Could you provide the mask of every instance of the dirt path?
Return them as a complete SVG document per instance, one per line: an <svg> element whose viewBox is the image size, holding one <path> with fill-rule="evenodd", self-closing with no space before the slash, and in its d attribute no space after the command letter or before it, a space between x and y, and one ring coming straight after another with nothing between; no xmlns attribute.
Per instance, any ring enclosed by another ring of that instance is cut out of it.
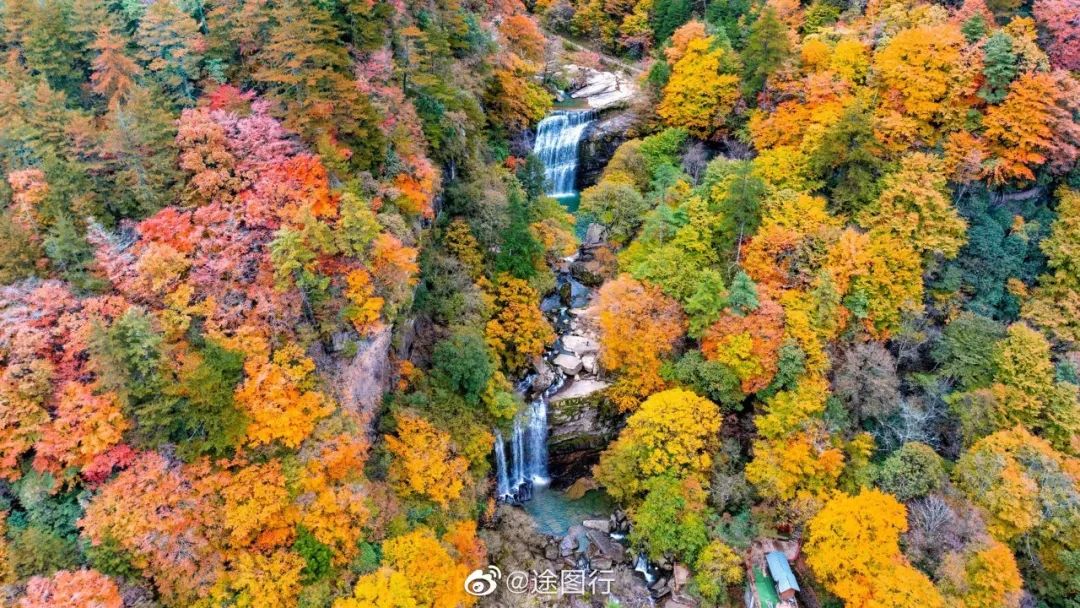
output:
<svg viewBox="0 0 1080 608"><path fill-rule="evenodd" d="M550 38L560 41L560 43L580 51L586 51L598 54L600 56L603 63L614 65L619 67L635 76L641 74L643 70L640 65L632 64L627 63L617 58L604 53L596 49L574 41L564 36L546 29L545 32Z"/></svg>

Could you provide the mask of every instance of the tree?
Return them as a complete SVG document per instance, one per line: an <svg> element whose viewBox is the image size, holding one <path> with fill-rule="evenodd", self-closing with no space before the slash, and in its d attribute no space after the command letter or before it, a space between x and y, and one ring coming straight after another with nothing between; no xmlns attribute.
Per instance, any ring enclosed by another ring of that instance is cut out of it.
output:
<svg viewBox="0 0 1080 608"><path fill-rule="evenodd" d="M17 601L16 608L122 608L123 602L118 586L112 579L94 570L62 570L47 578L35 576L28 582L24 596Z"/></svg>
<svg viewBox="0 0 1080 608"><path fill-rule="evenodd" d="M639 409L628 418L626 427L602 455L599 463L594 469L594 475L616 499L633 502L649 491L649 480L666 477L676 480L695 478L703 483L711 468L721 422L718 407L710 401L683 389L670 389L652 395L642 403Z"/></svg>
<svg viewBox="0 0 1080 608"><path fill-rule="evenodd" d="M1026 583L1050 601L1077 596L1080 564L1070 556L1077 550L1076 539L1080 529L1080 486L1074 473L1075 461L1057 452L1047 442L1018 427L992 434L980 440L961 456L953 472L955 484L984 514L990 534L996 539L1009 544L1018 555Z"/></svg>
<svg viewBox="0 0 1080 608"><path fill-rule="evenodd" d="M1047 256L1047 272L1039 277L1039 285L1024 306L1022 315L1045 329L1056 339L1080 344L1080 324L1073 313L1080 305L1080 218L1080 192L1062 187L1057 193L1057 217L1052 225L1050 236L1040 243L1040 247Z"/></svg>
<svg viewBox="0 0 1080 608"><path fill-rule="evenodd" d="M747 96L753 97L763 89L769 76L787 61L792 51L787 29L780 20L775 8L770 4L763 8L751 26L745 47L741 53L745 65L743 90Z"/></svg>
<svg viewBox="0 0 1080 608"><path fill-rule="evenodd" d="M695 566L694 583L698 592L707 600L721 605L727 596L728 588L742 583L745 577L745 570L742 558L730 546L719 540L713 540L700 552Z"/></svg>
<svg viewBox="0 0 1080 608"><path fill-rule="evenodd" d="M872 606L907 607L945 607L943 599L928 578L909 564L900 551L899 537L907 528L905 508L892 497L877 490L866 490L855 496L840 494L826 503L823 509L811 519L805 548L808 564L825 587L838 596L849 607L868 608Z"/></svg>
<svg viewBox="0 0 1080 608"><path fill-rule="evenodd" d="M939 586L948 601L964 608L1017 608L1021 602L1023 582L1014 557L1007 546L991 539L984 547L976 547L963 552L952 552L946 555L939 569Z"/></svg>
<svg viewBox="0 0 1080 608"><path fill-rule="evenodd" d="M1016 76L1018 71L1017 58L1014 52L1012 39L1005 32L999 31L989 37L984 45L985 58L983 71L985 82L978 95L989 103L999 103L1005 99L1010 84Z"/></svg>
<svg viewBox="0 0 1080 608"><path fill-rule="evenodd" d="M255 355L244 363L246 379L236 390L235 398L238 405L248 418L246 442L254 447L279 441L283 446L295 448L310 434L318 421L333 412L335 406L316 388L315 363L309 358L304 356L297 345L292 344L278 349L269 360Z"/></svg>
<svg viewBox="0 0 1080 608"><path fill-rule="evenodd" d="M935 157L920 153L913 153L903 158L898 171L887 176L882 181L882 190L875 203L863 210L858 217L860 224L869 229L884 232L897 239L909 243L918 252L928 256L955 257L965 240L966 224L952 205L947 189L946 180Z"/></svg>
<svg viewBox="0 0 1080 608"><path fill-rule="evenodd" d="M530 227L529 210L523 192L515 185L511 185L508 194L509 206L508 210L509 224L503 232L498 255L495 261L495 273L507 273L519 279L531 279L537 275L537 266L542 263L544 248L536 239Z"/></svg>
<svg viewBox="0 0 1080 608"><path fill-rule="evenodd" d="M412 593L408 577L400 572L386 568L381 568L374 572L361 576L356 583L351 597L339 598L334 601L333 608L417 608L418 604Z"/></svg>
<svg viewBox="0 0 1080 608"><path fill-rule="evenodd" d="M882 421L897 410L900 402L900 385L894 357L880 342L870 341L854 345L843 353L836 364L833 374L833 388L835 396L843 402L859 421Z"/></svg>
<svg viewBox="0 0 1080 608"><path fill-rule="evenodd" d="M294 0L279 3L272 9L270 35L266 44L259 48L253 59L255 66L253 79L268 89L270 96L280 104L276 110L287 126L299 132L310 142L314 143L327 159L344 159L347 166L358 169L370 169L384 158L386 141L378 126L379 116L368 96L362 95L350 74L351 63L345 46L340 44L341 34L330 14L319 6Z"/></svg>
<svg viewBox="0 0 1080 608"><path fill-rule="evenodd" d="M1049 33L1048 55L1055 66L1061 69L1074 71L1080 69L1080 7L1066 0L1035 0L1032 8L1035 17Z"/></svg>
<svg viewBox="0 0 1080 608"><path fill-rule="evenodd" d="M390 539L383 543L383 563L393 570L402 573L408 582L409 593L414 599L419 608L451 608L472 606L476 600L475 596L467 595L462 584L468 573L470 567L457 561L429 529L421 527L407 534Z"/></svg>
<svg viewBox="0 0 1080 608"><path fill-rule="evenodd" d="M456 393L462 395L472 404L478 404L494 371L483 336L479 331L469 328L458 328L447 338L436 344L432 354L431 375Z"/></svg>
<svg viewBox="0 0 1080 608"><path fill-rule="evenodd" d="M991 181L998 184L1014 180L1027 181L1035 179L1034 170L1058 156L1056 164L1066 166L1075 161L1080 133L1073 117L1080 100L1071 98L1070 93L1062 91L1058 80L1052 74L1027 72L1013 81L1005 98L1001 103L988 108L983 122L991 156L987 173Z"/></svg>
<svg viewBox="0 0 1080 608"><path fill-rule="evenodd" d="M680 480L665 476L652 479L647 484L647 492L641 504L633 510L632 517L634 523L630 536L631 544L644 550L651 560L675 559L684 562L694 563L708 542L706 523L710 513L705 504L706 495L699 480L694 478Z"/></svg>
<svg viewBox="0 0 1080 608"><path fill-rule="evenodd" d="M955 380L961 389L971 389L986 386L992 382L994 373L994 356L995 344L1005 336L1005 328L1000 324L986 317L966 311L950 322L943 331L940 341L932 348L931 355L939 366L939 373L946 377Z"/></svg>
<svg viewBox="0 0 1080 608"><path fill-rule="evenodd" d="M394 457L390 467L389 480L405 495L419 495L427 498L445 508L462 494L469 461L453 452L449 434L439 430L417 415L405 413L396 416L397 436L389 435L385 437L388 449Z"/></svg>
<svg viewBox="0 0 1080 608"><path fill-rule="evenodd" d="M608 228L613 243L626 243L632 239L641 223L642 216L649 208L649 204L634 186L614 179L602 179L599 183L582 191L579 213L594 220Z"/></svg>
<svg viewBox="0 0 1080 608"><path fill-rule="evenodd" d="M620 378L611 396L623 411L632 410L642 398L664 387L664 383L659 374L662 357L670 353L685 330L686 322L678 304L653 287L640 283L625 274L616 279L605 283L598 293L596 303L601 346L600 362L605 369L620 372Z"/></svg>
<svg viewBox="0 0 1080 608"><path fill-rule="evenodd" d="M920 442L909 442L902 445L900 449L893 453L883 462L878 474L877 484L883 490L891 494L904 503L923 497L937 490L945 482L946 474L942 458L936 454L932 448Z"/></svg>
<svg viewBox="0 0 1080 608"><path fill-rule="evenodd" d="M810 153L807 160L810 170L824 181L831 205L840 212L853 213L860 211L876 198L878 190L878 178L884 169L885 163L883 159L885 152L875 133L871 109L863 102L856 101L845 108L838 120L828 126L820 140Z"/></svg>
<svg viewBox="0 0 1080 608"><path fill-rule="evenodd" d="M769 385L777 371L778 357L784 334L784 312L782 307L771 300L763 299L754 311L744 315L729 310L719 321L707 330L701 339L701 349L708 360L724 364L733 371L740 380L742 393L751 394L763 389Z"/></svg>
<svg viewBox="0 0 1080 608"><path fill-rule="evenodd" d="M674 127L683 127L702 139L711 139L721 132L738 98L738 76L721 72L724 54L734 52L721 47L713 49L713 38L692 40L687 46L685 53L673 67L672 73L664 90L657 112L667 125Z"/></svg>
<svg viewBox="0 0 1080 608"><path fill-rule="evenodd" d="M137 40L140 49L138 57L145 65L147 70L161 87L170 94L177 105L188 105L194 101L196 94L194 84L199 78L204 42L197 23L173 1L161 1L149 5L139 24Z"/></svg>
<svg viewBox="0 0 1080 608"><path fill-rule="evenodd" d="M489 347L493 349L501 362L502 367L508 371L520 371L532 358L541 354L543 350L555 337L554 331L537 306L538 294L526 281L501 274L497 279L494 295L494 313L486 326L485 337Z"/></svg>
<svg viewBox="0 0 1080 608"><path fill-rule="evenodd" d="M55 416L41 432L41 436L35 446L35 469L58 474L69 467L80 469L121 442L123 433L128 427L128 422L124 418L116 395L111 393L95 395L92 387L70 381L61 389Z"/></svg>
<svg viewBox="0 0 1080 608"><path fill-rule="evenodd" d="M142 71L137 63L125 54L125 40L107 28L102 28L92 47L99 54L92 62L91 88L94 92L104 97L110 110L115 110L128 100L136 84L136 79Z"/></svg>

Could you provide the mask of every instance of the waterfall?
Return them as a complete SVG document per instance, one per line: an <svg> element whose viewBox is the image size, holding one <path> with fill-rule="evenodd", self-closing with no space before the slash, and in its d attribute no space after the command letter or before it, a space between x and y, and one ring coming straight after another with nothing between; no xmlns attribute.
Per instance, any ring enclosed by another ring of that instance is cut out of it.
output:
<svg viewBox="0 0 1080 608"><path fill-rule="evenodd" d="M532 402L527 412L528 418L527 423L528 427L529 447L528 453L527 472L534 485L546 485L549 480L547 476L547 400L545 396Z"/></svg>
<svg viewBox="0 0 1080 608"><path fill-rule="evenodd" d="M555 197L565 197L575 195L575 184L578 161L578 147L584 131L595 118L595 111L556 111L544 118L538 125L534 152L544 164L547 184L547 195Z"/></svg>
<svg viewBox="0 0 1080 608"><path fill-rule="evenodd" d="M510 492L510 487L507 468L507 463L505 451L504 440L500 431L495 431L495 451L497 478L497 497L507 496Z"/></svg>
<svg viewBox="0 0 1080 608"><path fill-rule="evenodd" d="M522 485L526 479L525 475L524 434L524 430L520 421L515 419L512 438L512 463L513 467L512 488L515 489Z"/></svg>

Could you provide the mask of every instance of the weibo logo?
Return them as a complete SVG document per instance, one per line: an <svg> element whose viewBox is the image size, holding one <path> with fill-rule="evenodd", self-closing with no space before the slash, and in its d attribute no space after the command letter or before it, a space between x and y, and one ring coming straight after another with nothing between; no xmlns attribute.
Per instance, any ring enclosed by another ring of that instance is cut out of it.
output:
<svg viewBox="0 0 1080 608"><path fill-rule="evenodd" d="M464 586L466 592L471 595L479 597L487 596L494 592L497 587L497 582L503 574L497 566L491 565L484 569L479 569L475 570L465 579Z"/></svg>

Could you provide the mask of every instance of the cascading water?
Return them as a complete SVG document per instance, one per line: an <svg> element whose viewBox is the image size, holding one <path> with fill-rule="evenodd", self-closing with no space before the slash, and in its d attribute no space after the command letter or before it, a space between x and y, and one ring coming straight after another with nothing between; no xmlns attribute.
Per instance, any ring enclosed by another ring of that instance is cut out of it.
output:
<svg viewBox="0 0 1080 608"><path fill-rule="evenodd" d="M547 474L547 436L548 432L547 423L547 401L546 396L532 402L527 412L527 418L529 443L527 471L532 483L536 485L546 485L549 481Z"/></svg>
<svg viewBox="0 0 1080 608"><path fill-rule="evenodd" d="M509 494L510 488L504 442L501 432L495 431L495 452L497 476L497 496L504 496Z"/></svg>
<svg viewBox="0 0 1080 608"><path fill-rule="evenodd" d="M575 185L578 162L578 148L585 130L595 118L595 111L556 111L544 118L537 127L537 136L533 151L544 164L548 195L554 197L570 197L576 194Z"/></svg>

